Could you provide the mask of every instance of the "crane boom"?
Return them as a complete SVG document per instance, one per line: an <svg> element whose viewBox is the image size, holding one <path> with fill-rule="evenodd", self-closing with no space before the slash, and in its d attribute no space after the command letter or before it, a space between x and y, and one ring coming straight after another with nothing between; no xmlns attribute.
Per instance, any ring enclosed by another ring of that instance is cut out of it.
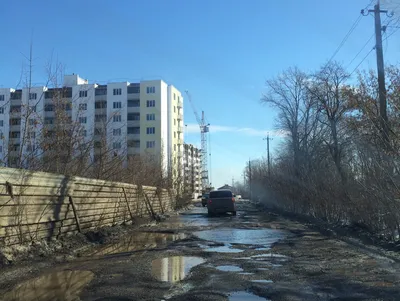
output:
<svg viewBox="0 0 400 301"><path fill-rule="evenodd" d="M187 95L193 111L200 128L201 138L201 156L202 168L201 172L202 178L202 189L205 190L210 186L209 183L207 157L208 159L207 139L206 135L209 131L209 124L206 124L205 118L204 115L204 111L202 111L202 115L201 119L196 109L192 100L191 96L188 91L185 91Z"/></svg>

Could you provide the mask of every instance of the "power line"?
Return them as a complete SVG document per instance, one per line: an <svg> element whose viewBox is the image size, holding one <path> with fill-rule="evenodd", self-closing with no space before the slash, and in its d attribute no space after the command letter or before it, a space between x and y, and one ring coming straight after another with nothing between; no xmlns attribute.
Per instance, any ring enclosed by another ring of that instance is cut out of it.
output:
<svg viewBox="0 0 400 301"><path fill-rule="evenodd" d="M347 66L346 69L350 67L350 66L357 58L365 48L368 44L373 38L375 35L376 34L372 34L371 36L363 46L361 49L350 62Z"/></svg>
<svg viewBox="0 0 400 301"><path fill-rule="evenodd" d="M348 39L358 25L362 18L363 17L361 13L360 15L353 24L352 26L343 39L333 54L328 61L328 62L326 65L326 66L329 65L329 64L340 50ZM371 2L372 4L372 1Z"/></svg>
<svg viewBox="0 0 400 301"><path fill-rule="evenodd" d="M374 49L375 51L375 47L373 47L365 56L361 61L354 69L350 74L350 76L355 72L364 61L370 54Z"/></svg>

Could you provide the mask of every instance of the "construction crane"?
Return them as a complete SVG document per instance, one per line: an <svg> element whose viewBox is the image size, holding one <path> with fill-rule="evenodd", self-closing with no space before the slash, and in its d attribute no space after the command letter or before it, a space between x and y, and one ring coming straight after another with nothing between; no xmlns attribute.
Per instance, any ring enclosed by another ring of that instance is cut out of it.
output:
<svg viewBox="0 0 400 301"><path fill-rule="evenodd" d="M207 160L208 156L207 141L207 136L206 136L209 131L209 128L210 124L206 124L204 113L204 111L202 111L202 115L201 119L195 107L190 94L187 90L185 92L187 95L190 103L198 124L199 124L201 136L201 157L202 167L201 171L202 183L202 187L203 191L208 189L210 185L209 183L208 170L208 165Z"/></svg>

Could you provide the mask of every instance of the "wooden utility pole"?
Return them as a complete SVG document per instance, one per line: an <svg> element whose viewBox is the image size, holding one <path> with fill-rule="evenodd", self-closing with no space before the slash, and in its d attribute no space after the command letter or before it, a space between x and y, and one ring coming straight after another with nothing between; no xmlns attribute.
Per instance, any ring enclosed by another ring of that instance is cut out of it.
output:
<svg viewBox="0 0 400 301"><path fill-rule="evenodd" d="M269 135L268 133L266 138L264 138L262 139L267 141L267 154L268 170L268 174L270 175L271 166L270 157L270 145L269 141L273 139L269 137Z"/></svg>
<svg viewBox="0 0 400 301"><path fill-rule="evenodd" d="M387 103L385 81L385 77L384 62L382 42L382 37L381 12L386 14L389 12L386 10L380 10L380 1L378 0L373 10L368 10L368 12L362 10L362 15L367 15L370 13L374 13L375 23L375 32L376 42L375 49L376 47L377 67L378 78L379 98L379 111L381 127L383 140L388 147L389 143L389 131L387 111Z"/></svg>
<svg viewBox="0 0 400 301"><path fill-rule="evenodd" d="M250 200L252 200L252 181L251 166L251 161L249 158L249 188Z"/></svg>

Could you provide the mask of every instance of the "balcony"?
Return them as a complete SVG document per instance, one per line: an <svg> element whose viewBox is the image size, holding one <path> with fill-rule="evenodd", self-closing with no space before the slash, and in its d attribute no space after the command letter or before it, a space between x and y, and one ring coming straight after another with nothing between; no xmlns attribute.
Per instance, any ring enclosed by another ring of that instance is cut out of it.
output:
<svg viewBox="0 0 400 301"><path fill-rule="evenodd" d="M180 133L184 132L183 131L183 127L179 125L178 126L177 132Z"/></svg>
<svg viewBox="0 0 400 301"><path fill-rule="evenodd" d="M178 120L183 120L183 114L180 112L178 112L177 117Z"/></svg>
<svg viewBox="0 0 400 301"><path fill-rule="evenodd" d="M178 100L177 102L177 106L178 108L182 108L183 107L183 103L182 100Z"/></svg>

